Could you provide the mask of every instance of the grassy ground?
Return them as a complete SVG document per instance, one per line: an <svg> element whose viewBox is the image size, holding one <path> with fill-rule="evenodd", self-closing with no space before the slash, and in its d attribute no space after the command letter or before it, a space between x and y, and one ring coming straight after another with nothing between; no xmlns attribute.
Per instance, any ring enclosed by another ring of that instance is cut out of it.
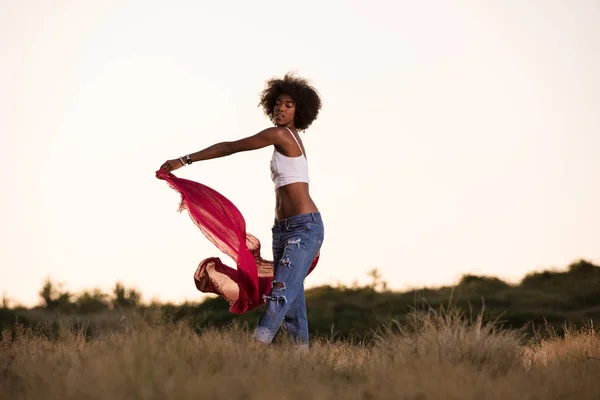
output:
<svg viewBox="0 0 600 400"><path fill-rule="evenodd" d="M194 332L186 324L168 325L131 317L121 320L119 328L86 338L84 328L62 328L54 338L23 328L13 332L5 331L0 342L0 399L199 399L539 399L600 399L600 339L598 331L591 327L574 331L567 330L564 336L546 334L525 342L519 331L497 330L495 326L478 318L468 319L457 310L412 312L405 323L390 325L371 342L358 345L324 340L313 342L309 353L301 353L283 340L268 347L253 343L247 331L235 328Z"/></svg>

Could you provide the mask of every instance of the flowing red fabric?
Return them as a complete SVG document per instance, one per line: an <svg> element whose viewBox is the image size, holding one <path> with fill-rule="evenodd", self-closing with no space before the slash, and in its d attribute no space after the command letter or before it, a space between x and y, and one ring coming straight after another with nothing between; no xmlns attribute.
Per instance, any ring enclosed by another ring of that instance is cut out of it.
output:
<svg viewBox="0 0 600 400"><path fill-rule="evenodd" d="M180 178L163 170L157 170L156 177L165 181L182 196L178 212L186 209L195 224L207 238L220 250L233 259L237 266L237 270L222 263L218 257L207 258L200 262L194 275L195 284L198 290L205 293L213 293L224 297L230 304L230 313L241 314L252 310L264 303L264 296L269 294L273 277L273 262L262 258L260 254L260 241L254 236L246 232L246 223L241 213L230 200L216 191L200 183ZM314 269L319 259L318 254L310 267L308 274Z"/></svg>

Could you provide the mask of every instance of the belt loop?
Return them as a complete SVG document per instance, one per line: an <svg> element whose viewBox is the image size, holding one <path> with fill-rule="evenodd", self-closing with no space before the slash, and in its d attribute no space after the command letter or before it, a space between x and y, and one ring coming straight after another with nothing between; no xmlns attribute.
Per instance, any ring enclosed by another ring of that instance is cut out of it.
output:
<svg viewBox="0 0 600 400"><path fill-rule="evenodd" d="M316 220L314 211L312 214L311 212L311 216L314 223Z"/></svg>

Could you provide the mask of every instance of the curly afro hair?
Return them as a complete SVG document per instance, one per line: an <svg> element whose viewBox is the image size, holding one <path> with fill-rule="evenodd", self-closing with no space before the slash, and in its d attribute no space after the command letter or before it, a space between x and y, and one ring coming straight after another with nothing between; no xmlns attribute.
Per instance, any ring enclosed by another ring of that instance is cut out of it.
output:
<svg viewBox="0 0 600 400"><path fill-rule="evenodd" d="M260 97L259 107L262 106L264 113L268 116L270 120L274 121L274 108L277 98L283 93L289 95L294 101L296 105L294 124L295 128L300 131L306 130L317 117L321 107L321 99L316 89L309 84L307 80L293 75L292 73L287 73L283 79L279 78L272 78L266 82L265 89L261 92Z"/></svg>

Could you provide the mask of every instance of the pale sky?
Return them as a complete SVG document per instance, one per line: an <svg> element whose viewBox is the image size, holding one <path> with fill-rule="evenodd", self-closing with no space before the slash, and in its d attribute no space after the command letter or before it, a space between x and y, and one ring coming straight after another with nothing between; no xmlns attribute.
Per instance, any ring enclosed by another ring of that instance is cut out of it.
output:
<svg viewBox="0 0 600 400"><path fill-rule="evenodd" d="M180 196L153 174L164 161L219 143L251 135L271 125L256 104L265 80L292 70L312 81L322 95L323 107L318 120L302 135L308 155L312 195L323 216L326 234L318 267L306 280L307 287L331 283L367 282L367 270L378 268L393 290L453 284L465 273L492 275L515 283L529 272L564 267L580 258L600 262L600 1L530 1L320 1L286 2L254 1L49 1L0 0L0 176L3 186L0 202L0 292L22 304L35 305L44 279L49 276L74 292L97 287L109 292L117 280L141 290L145 300L182 301L203 299L193 284L193 272L204 257L223 256L194 225L186 213L176 213ZM195 164L174 174L206 184L228 197L244 213L249 231L262 240L265 257L272 258L270 233L274 208L274 193L268 170L272 147Z"/></svg>

